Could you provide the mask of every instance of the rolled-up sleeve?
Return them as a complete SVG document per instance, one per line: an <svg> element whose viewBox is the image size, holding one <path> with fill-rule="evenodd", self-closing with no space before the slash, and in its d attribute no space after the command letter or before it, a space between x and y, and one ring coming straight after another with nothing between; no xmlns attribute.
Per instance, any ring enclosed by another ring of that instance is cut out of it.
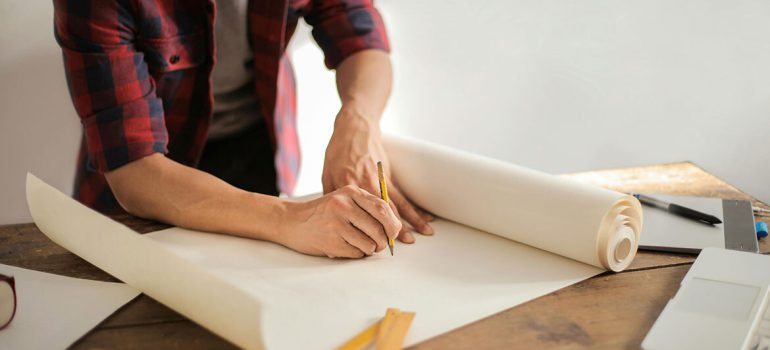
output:
<svg viewBox="0 0 770 350"><path fill-rule="evenodd" d="M335 69L344 59L357 52L368 49L377 49L389 52L390 46L384 23L381 14L374 6L371 0L314 0L311 9L304 19L313 27L312 35L325 54L325 63L328 68Z"/></svg>
<svg viewBox="0 0 770 350"><path fill-rule="evenodd" d="M133 161L155 153L167 153L168 134L166 129L162 102L155 94L155 83L149 72L143 53L136 50L134 43L135 35L134 20L128 9L122 7L118 1L54 0L54 29L56 40L62 49L64 65L69 91L76 111L82 122L88 153L90 167L101 172L113 170Z"/></svg>

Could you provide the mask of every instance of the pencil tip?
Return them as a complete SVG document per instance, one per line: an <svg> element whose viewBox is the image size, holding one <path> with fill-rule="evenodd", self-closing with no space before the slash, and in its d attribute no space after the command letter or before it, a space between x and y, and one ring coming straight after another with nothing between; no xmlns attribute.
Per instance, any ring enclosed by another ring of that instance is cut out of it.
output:
<svg viewBox="0 0 770 350"><path fill-rule="evenodd" d="M392 245L390 245L389 248L391 256L395 255L394 254L394 249Z"/></svg>

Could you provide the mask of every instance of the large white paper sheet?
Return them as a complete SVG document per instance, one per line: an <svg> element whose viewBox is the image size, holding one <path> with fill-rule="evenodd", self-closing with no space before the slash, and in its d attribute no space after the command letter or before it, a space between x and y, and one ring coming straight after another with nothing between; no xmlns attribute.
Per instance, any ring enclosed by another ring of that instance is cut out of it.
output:
<svg viewBox="0 0 770 350"><path fill-rule="evenodd" d="M126 303L139 295L139 291L123 283L104 282L67 277L0 264L0 273L14 277L16 281L17 307L15 318L6 329L0 331L0 349L16 350L33 349L65 349Z"/></svg>
<svg viewBox="0 0 770 350"><path fill-rule="evenodd" d="M604 270L444 220L439 220L433 224L437 234L432 237L418 237L418 242L412 245L397 245L395 257L381 254L362 260L333 260L326 258L305 256L271 243L173 228L148 234L150 238L209 272L245 290L263 305L262 316L264 341L269 349L329 349L338 346L383 315L388 306L417 312L406 341L407 346L572 284L599 273Z"/></svg>
<svg viewBox="0 0 770 350"><path fill-rule="evenodd" d="M262 338L259 318L261 314L259 302L240 289L228 283L187 260L183 259L124 226L86 207L28 173L27 182L27 200L31 215L39 229L55 242L126 283L242 347L255 349L262 348Z"/></svg>
<svg viewBox="0 0 770 350"><path fill-rule="evenodd" d="M419 237L416 245L397 245L395 258L385 254L358 260L335 260L303 255L272 243L174 228L141 236L74 201L30 175L27 184L29 208L40 229L59 244L234 343L246 348L297 349L326 349L337 346L381 316L389 306L418 312L406 342L407 346L577 282L608 269L618 271L626 267L634 257L641 227L641 207L635 198L603 189L583 185L525 169L414 141L388 138L386 144L396 180L410 198L443 218L434 223L435 237Z"/></svg>

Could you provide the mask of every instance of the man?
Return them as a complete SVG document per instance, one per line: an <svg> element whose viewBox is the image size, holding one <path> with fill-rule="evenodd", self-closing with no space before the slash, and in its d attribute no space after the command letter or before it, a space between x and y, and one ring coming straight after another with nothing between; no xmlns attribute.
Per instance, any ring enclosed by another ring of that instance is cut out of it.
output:
<svg viewBox="0 0 770 350"><path fill-rule="evenodd" d="M379 121L390 92L392 75L388 52L389 46L382 19L370 0L220 0L216 7L213 0L55 0L55 36L62 48L69 89L84 129L74 196L83 203L105 213L124 210L135 215L193 229L224 233L276 242L303 253L322 256L360 258L385 249L388 236L409 244L415 241L408 227L431 235L430 216L413 207L390 180L393 208L379 198L375 160L387 161L380 139ZM273 196L280 191L291 192L298 169L299 155L294 119L295 103L293 72L284 50L301 16L313 27L313 35L325 54L326 66L336 70L337 85L342 104L326 154L323 175L324 197L305 202L289 202ZM216 21L219 5L223 18Z"/></svg>

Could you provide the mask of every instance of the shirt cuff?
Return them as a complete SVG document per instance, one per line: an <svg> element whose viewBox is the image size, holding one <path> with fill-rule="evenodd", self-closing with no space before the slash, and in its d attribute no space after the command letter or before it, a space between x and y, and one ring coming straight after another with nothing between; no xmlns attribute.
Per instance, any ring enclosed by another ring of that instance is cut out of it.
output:
<svg viewBox="0 0 770 350"><path fill-rule="evenodd" d="M102 111L82 120L88 153L88 169L103 172L114 170L128 163L156 153L167 153L168 134L165 125L163 107L161 99L154 97L148 97Z"/></svg>
<svg viewBox="0 0 770 350"><path fill-rule="evenodd" d="M324 52L326 67L334 70L344 59L357 52L368 49L378 49L389 53L390 49L389 42L382 17L377 9L373 7L363 7L341 13L326 19L322 22L314 26L312 33L316 41Z"/></svg>

